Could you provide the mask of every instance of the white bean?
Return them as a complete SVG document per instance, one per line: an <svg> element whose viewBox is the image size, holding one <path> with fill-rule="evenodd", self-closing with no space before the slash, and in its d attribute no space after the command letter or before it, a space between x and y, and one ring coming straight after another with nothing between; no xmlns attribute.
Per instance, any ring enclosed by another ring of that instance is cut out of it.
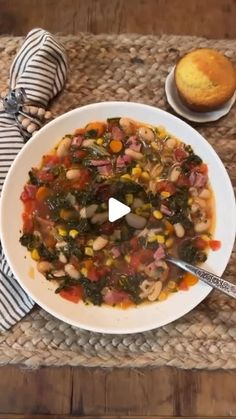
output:
<svg viewBox="0 0 236 419"><path fill-rule="evenodd" d="M155 178L159 176L163 170L163 166L159 163L157 164L152 168L150 172L150 176L153 178Z"/></svg>
<svg viewBox="0 0 236 419"><path fill-rule="evenodd" d="M135 209L140 207L144 205L144 203L142 199L138 198L134 198L132 205L132 208Z"/></svg>
<svg viewBox="0 0 236 419"><path fill-rule="evenodd" d="M155 301L158 297L161 291L162 287L162 283L161 281L157 281L154 286L152 291L148 296L148 300L151 301Z"/></svg>
<svg viewBox="0 0 236 419"><path fill-rule="evenodd" d="M127 149L125 149L125 154L131 157L135 160L139 160L143 159L144 155L141 153L133 150L129 148Z"/></svg>
<svg viewBox="0 0 236 419"><path fill-rule="evenodd" d="M66 174L66 178L69 180L74 180L79 178L80 176L80 170L78 169L71 169L67 171Z"/></svg>
<svg viewBox="0 0 236 419"><path fill-rule="evenodd" d="M133 124L131 120L127 118L123 117L125 118L120 118L120 119L119 123L121 127L127 135L128 135L132 134L133 130Z"/></svg>
<svg viewBox="0 0 236 419"><path fill-rule="evenodd" d="M171 180L169 181L175 182L177 181L180 175L181 171L181 170L180 166L177 166L173 167L173 168L170 173L169 179Z"/></svg>
<svg viewBox="0 0 236 419"><path fill-rule="evenodd" d="M95 144L95 140L91 139L87 139L83 141L82 146L83 147L90 147L94 145Z"/></svg>
<svg viewBox="0 0 236 419"><path fill-rule="evenodd" d="M80 278L80 274L78 270L71 264L66 264L64 267L65 271L70 277L74 279L78 279Z"/></svg>
<svg viewBox="0 0 236 419"><path fill-rule="evenodd" d="M146 218L143 217L139 215L132 213L128 213L125 218L128 225L136 229L143 229L147 222Z"/></svg>
<svg viewBox="0 0 236 419"><path fill-rule="evenodd" d="M65 271L61 269L62 270L56 270L52 272L53 276L57 278L59 278L65 276Z"/></svg>
<svg viewBox="0 0 236 419"><path fill-rule="evenodd" d="M105 222L106 220L107 222L108 216L108 212L104 212L102 213L95 214L92 218L91 221L92 224L101 224Z"/></svg>
<svg viewBox="0 0 236 419"><path fill-rule="evenodd" d="M151 131L153 130L147 127L140 127L138 131L140 136L145 140L149 142L153 141L155 139L155 135L153 131Z"/></svg>
<svg viewBox="0 0 236 419"><path fill-rule="evenodd" d="M108 241L107 239L101 236L99 236L94 240L93 245L93 250L96 251L103 249L106 245L107 245Z"/></svg>
<svg viewBox="0 0 236 419"><path fill-rule="evenodd" d="M98 205L96 204L92 204L86 207L83 207L80 211L80 217L83 218L91 218L94 214L98 207Z"/></svg>
<svg viewBox="0 0 236 419"><path fill-rule="evenodd" d="M176 143L176 139L172 138L168 138L170 139L166 140L166 143L167 147L171 149L175 147Z"/></svg>
<svg viewBox="0 0 236 419"><path fill-rule="evenodd" d="M64 248L68 246L66 241L61 241L56 244L56 248L61 249L59 248Z"/></svg>
<svg viewBox="0 0 236 419"><path fill-rule="evenodd" d="M45 273L53 269L53 265L49 262L45 261L41 261L37 263L37 268L40 273Z"/></svg>
<svg viewBox="0 0 236 419"><path fill-rule="evenodd" d="M198 204L193 203L191 206L191 213L193 213L193 214L197 212L200 208Z"/></svg>
<svg viewBox="0 0 236 419"><path fill-rule="evenodd" d="M184 237L185 233L184 227L183 227L181 223L177 223L173 225L175 232L175 233L178 238L180 238Z"/></svg>
<svg viewBox="0 0 236 419"><path fill-rule="evenodd" d="M71 144L71 139L68 137L64 137L59 144L56 152L58 157L62 157L66 155L67 154Z"/></svg>
<svg viewBox="0 0 236 419"><path fill-rule="evenodd" d="M197 197L197 198L194 199L194 203L198 204L201 208L206 208L207 204L205 200Z"/></svg>
<svg viewBox="0 0 236 419"><path fill-rule="evenodd" d="M194 229L196 233L202 233L208 230L210 226L210 224L211 224L209 219L205 219L200 221L195 224Z"/></svg>
<svg viewBox="0 0 236 419"><path fill-rule="evenodd" d="M63 254L65 253L60 252L59 254L59 258L60 262L64 264L67 263L67 259L65 255Z"/></svg>
<svg viewBox="0 0 236 419"><path fill-rule="evenodd" d="M205 199L209 199L211 195L210 191L208 189L204 189L200 192L199 196L200 198Z"/></svg>

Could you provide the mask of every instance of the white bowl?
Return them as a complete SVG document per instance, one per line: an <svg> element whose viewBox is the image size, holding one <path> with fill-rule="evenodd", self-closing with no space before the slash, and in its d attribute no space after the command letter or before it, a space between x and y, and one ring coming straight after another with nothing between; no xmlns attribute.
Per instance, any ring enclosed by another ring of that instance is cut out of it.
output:
<svg viewBox="0 0 236 419"><path fill-rule="evenodd" d="M125 116L154 125L164 125L170 133L172 133L194 148L195 152L208 164L210 181L215 192L216 206L216 224L215 237L223 243L219 251L210 253L205 268L218 275L222 274L230 257L234 241L236 227L235 204L233 190L227 173L220 159L205 139L191 127L179 119L164 111L153 107L137 103L117 102L105 102L81 107L65 114L51 122L40 130L24 147L15 160L8 174L2 191L0 221L0 227L2 234L2 243L5 254L12 271L25 291L43 308L56 317L70 324L92 331L108 333L128 333L141 332L162 326L179 318L197 306L211 291L210 287L201 282L194 286L187 292L181 291L175 294L165 301L123 310L117 308L107 307L88 306L82 303L76 304L66 301L54 293L54 286L35 270L35 279L30 278L29 272L36 265L31 259L25 248L20 245L19 241L21 225L22 204L19 198L31 167L39 164L42 155L47 152L65 135L93 120L104 120L108 117Z"/></svg>
<svg viewBox="0 0 236 419"><path fill-rule="evenodd" d="M236 99L236 90L232 97L222 106L216 110L209 112L199 112L193 111L186 107L182 102L177 91L174 78L175 67L173 67L166 79L165 85L165 89L167 100L170 105L174 110L178 114L187 120L196 122L201 123L212 122L217 120L226 115L230 110L234 104Z"/></svg>

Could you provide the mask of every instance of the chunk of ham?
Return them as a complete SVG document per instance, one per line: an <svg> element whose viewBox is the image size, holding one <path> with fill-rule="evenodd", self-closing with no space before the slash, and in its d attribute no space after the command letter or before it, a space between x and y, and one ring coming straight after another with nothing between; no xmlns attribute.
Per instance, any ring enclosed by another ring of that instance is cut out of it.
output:
<svg viewBox="0 0 236 419"><path fill-rule="evenodd" d="M111 250L112 254L114 258L118 258L119 257L121 253L118 247L113 247Z"/></svg>
<svg viewBox="0 0 236 419"><path fill-rule="evenodd" d="M76 147L78 147L78 149L81 145L84 139L84 137L80 135L75 136L72 140L71 145L71 146Z"/></svg>
<svg viewBox="0 0 236 419"><path fill-rule="evenodd" d="M159 246L154 254L154 256L155 262L160 260L164 258L165 258L165 253L164 249L160 244Z"/></svg>
<svg viewBox="0 0 236 419"><path fill-rule="evenodd" d="M128 139L127 143L128 147L133 150L137 152L139 152L141 149L141 144L137 137L138 136L132 136Z"/></svg>
<svg viewBox="0 0 236 419"><path fill-rule="evenodd" d="M103 297L104 302L109 305L114 305L119 303L123 301L128 299L128 295L127 293L123 291L119 291L113 290L108 289Z"/></svg>
<svg viewBox="0 0 236 419"><path fill-rule="evenodd" d="M119 170L119 168L121 169L125 167L127 165L132 161L132 158L131 157L127 155L122 155L124 156L118 156L118 157L116 161L116 165Z"/></svg>
<svg viewBox="0 0 236 419"><path fill-rule="evenodd" d="M124 132L116 125L113 125L111 130L112 136L112 138L116 140L123 141L125 136Z"/></svg>
<svg viewBox="0 0 236 419"><path fill-rule="evenodd" d="M168 216L172 215L172 212L166 205L162 204L161 203L160 210L163 214Z"/></svg>
<svg viewBox="0 0 236 419"><path fill-rule="evenodd" d="M206 185L208 179L207 175L200 173L196 171L192 171L189 178L190 184L190 185L195 187L198 188L198 187L200 188Z"/></svg>
<svg viewBox="0 0 236 419"><path fill-rule="evenodd" d="M109 165L98 166L97 168L100 175L105 176L111 176L112 174L112 168L111 164L107 164Z"/></svg>
<svg viewBox="0 0 236 419"><path fill-rule="evenodd" d="M91 164L94 166L103 166L110 165L110 163L107 159L103 159L97 160L93 159L92 161L91 159Z"/></svg>

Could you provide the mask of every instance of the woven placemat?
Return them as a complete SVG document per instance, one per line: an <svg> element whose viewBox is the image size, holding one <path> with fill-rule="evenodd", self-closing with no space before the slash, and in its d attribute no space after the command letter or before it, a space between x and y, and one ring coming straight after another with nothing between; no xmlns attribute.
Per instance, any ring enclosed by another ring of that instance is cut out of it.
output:
<svg viewBox="0 0 236 419"><path fill-rule="evenodd" d="M236 301L226 297L214 290L208 298L189 314L167 326L149 332L131 335L105 335L84 331L68 325L56 319L37 306L32 312L10 330L0 336L0 364L20 364L30 367L72 365L112 367L132 367L169 365L188 369L193 368L214 369L218 368L231 369L236 368ZM164 81L170 69L176 62L177 58L185 52L196 47L214 47L222 51L235 62L236 58L236 40L207 40L197 37L121 35L99 35L81 34L76 37L72 36L60 37L68 52L70 69L67 84L63 93L52 105L52 111L58 115L84 104L109 100L126 100L146 103L171 111L166 101L164 90ZM208 139L223 160L233 182L236 186L236 107L229 114L218 122L195 127ZM22 42L22 38L0 37L0 90L5 90L10 64L17 50ZM236 253L233 253L224 277L232 280L236 265Z"/></svg>

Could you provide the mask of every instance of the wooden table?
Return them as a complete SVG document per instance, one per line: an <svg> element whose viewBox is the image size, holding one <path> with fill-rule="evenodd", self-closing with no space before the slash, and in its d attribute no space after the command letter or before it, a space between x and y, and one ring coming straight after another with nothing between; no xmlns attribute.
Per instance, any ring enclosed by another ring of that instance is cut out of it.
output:
<svg viewBox="0 0 236 419"><path fill-rule="evenodd" d="M71 415L109 418L122 417L166 417L215 417L236 416L236 393L235 389L236 373L224 371L209 372L205 371L187 371L170 368L136 369L62 368L42 368L38 370L29 370L7 365L0 370L0 419L29 418L67 418ZM72 33L76 34L80 31L89 31L94 33L107 32L132 32L157 34L167 33L203 36L214 38L236 38L236 0L85 0L21 0L20 5L18 0L0 0L0 34L23 35L34 26L40 26L55 32Z"/></svg>

